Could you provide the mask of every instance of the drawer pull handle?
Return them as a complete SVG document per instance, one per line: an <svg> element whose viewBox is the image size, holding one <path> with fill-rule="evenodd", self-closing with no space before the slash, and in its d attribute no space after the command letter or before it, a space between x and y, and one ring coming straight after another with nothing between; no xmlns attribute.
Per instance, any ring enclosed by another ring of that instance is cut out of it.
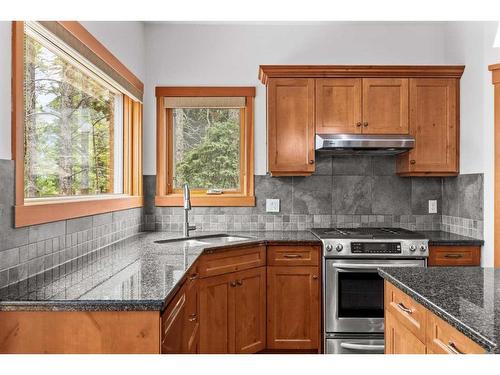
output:
<svg viewBox="0 0 500 375"><path fill-rule="evenodd" d="M243 284L242 280L237 280L236 282L238 286L241 286Z"/></svg>
<svg viewBox="0 0 500 375"><path fill-rule="evenodd" d="M189 280L194 280L198 278L198 273L193 273L195 274L191 274L189 278Z"/></svg>
<svg viewBox="0 0 500 375"><path fill-rule="evenodd" d="M454 342L450 341L449 341L447 346L452 353L455 354L465 354L459 350L456 346Z"/></svg>
<svg viewBox="0 0 500 375"><path fill-rule="evenodd" d="M190 314L188 320L191 322L193 322L197 320L197 314Z"/></svg>
<svg viewBox="0 0 500 375"><path fill-rule="evenodd" d="M458 259L463 258L463 254L447 254L443 257L447 258L452 259Z"/></svg>
<svg viewBox="0 0 500 375"><path fill-rule="evenodd" d="M300 254L284 254L284 257L287 258L302 258L302 255Z"/></svg>
<svg viewBox="0 0 500 375"><path fill-rule="evenodd" d="M414 311L408 308L402 303L398 303L397 306L399 309L408 314L412 314L413 312Z"/></svg>

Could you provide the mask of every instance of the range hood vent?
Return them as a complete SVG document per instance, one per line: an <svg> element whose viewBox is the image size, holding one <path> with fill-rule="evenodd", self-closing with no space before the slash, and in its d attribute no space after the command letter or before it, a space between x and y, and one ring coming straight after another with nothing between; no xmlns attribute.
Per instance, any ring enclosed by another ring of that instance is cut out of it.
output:
<svg viewBox="0 0 500 375"><path fill-rule="evenodd" d="M409 135L377 135L355 134L317 134L315 141L315 149L321 152L325 152L337 155L355 155L359 154L366 155L394 155L406 152L414 147L415 143L415 139Z"/></svg>

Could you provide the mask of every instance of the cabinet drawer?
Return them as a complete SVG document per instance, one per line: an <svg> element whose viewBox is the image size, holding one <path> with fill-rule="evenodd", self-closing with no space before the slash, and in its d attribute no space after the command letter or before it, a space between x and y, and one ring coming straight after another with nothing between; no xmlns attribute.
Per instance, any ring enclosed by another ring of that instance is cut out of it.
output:
<svg viewBox="0 0 500 375"><path fill-rule="evenodd" d="M385 301L385 309L389 312L403 325L422 342L425 342L426 316L426 309L415 301L410 297L386 281L385 284L385 291L384 295Z"/></svg>
<svg viewBox="0 0 500 375"><path fill-rule="evenodd" d="M219 250L215 251L209 250L199 258L198 270L200 277L206 277L218 275L252 268L266 265L265 250L265 246L254 246L250 247Z"/></svg>
<svg viewBox="0 0 500 375"><path fill-rule="evenodd" d="M267 251L267 259L268 265L277 266L315 266L319 265L320 246L291 246L281 245L279 246L268 246Z"/></svg>
<svg viewBox="0 0 500 375"><path fill-rule="evenodd" d="M484 349L461 333L453 327L429 311L427 317L427 342L426 342L429 353L438 354L477 354L484 353L486 349Z"/></svg>
<svg viewBox="0 0 500 375"><path fill-rule="evenodd" d="M429 251L428 266L480 266L480 256L481 250L479 246L430 246Z"/></svg>

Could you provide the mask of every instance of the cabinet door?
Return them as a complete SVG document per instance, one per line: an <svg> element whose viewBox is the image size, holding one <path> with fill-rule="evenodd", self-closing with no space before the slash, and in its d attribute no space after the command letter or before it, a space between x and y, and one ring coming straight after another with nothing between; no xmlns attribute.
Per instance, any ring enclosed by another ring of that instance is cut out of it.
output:
<svg viewBox="0 0 500 375"><path fill-rule="evenodd" d="M185 282L187 283L186 298L186 317L185 348L184 353L194 354L198 352L199 340L199 326L198 291L198 280L193 276L189 276L189 279Z"/></svg>
<svg viewBox="0 0 500 375"><path fill-rule="evenodd" d="M361 98L361 78L332 78L330 79L316 79L316 133L320 134L335 133L360 133L362 124L361 111L362 107Z"/></svg>
<svg viewBox="0 0 500 375"><path fill-rule="evenodd" d="M308 175L315 171L314 145L315 130L314 125L314 79L296 78L298 79L280 78L278 79L270 79L267 92L268 140L268 167L271 175Z"/></svg>
<svg viewBox="0 0 500 375"><path fill-rule="evenodd" d="M186 319L185 321L186 313L186 295L185 288L184 285L174 298L169 304L162 316L162 333L161 352L164 354L179 354L185 352L185 343Z"/></svg>
<svg viewBox="0 0 500 375"><path fill-rule="evenodd" d="M235 273L236 288L234 286L234 297L231 302L234 306L234 352L248 354L258 352L265 349L266 335L266 267L260 267L244 271Z"/></svg>
<svg viewBox="0 0 500 375"><path fill-rule="evenodd" d="M284 267L268 267L267 274L268 281L267 294L267 348L272 349L319 349L320 313L320 284L318 267Z"/></svg>
<svg viewBox="0 0 500 375"><path fill-rule="evenodd" d="M404 78L363 78L363 127L362 132L365 134L408 134L409 130L408 123L408 79Z"/></svg>
<svg viewBox="0 0 500 375"><path fill-rule="evenodd" d="M198 280L200 284L199 293L199 302L200 330L199 349L200 353L217 353L222 354L231 352L229 344L230 339L229 324L229 315L232 313L230 303L230 295L232 292L229 280L233 279L233 275L221 275Z"/></svg>
<svg viewBox="0 0 500 375"><path fill-rule="evenodd" d="M410 331L402 324L390 313L386 309L384 322L385 326L385 354L426 354L426 346Z"/></svg>
<svg viewBox="0 0 500 375"><path fill-rule="evenodd" d="M459 148L458 123L457 79L410 79L410 132L415 138L415 147L407 154L400 157L398 161L398 173L407 173L424 174L428 173L446 175L458 173L458 152Z"/></svg>

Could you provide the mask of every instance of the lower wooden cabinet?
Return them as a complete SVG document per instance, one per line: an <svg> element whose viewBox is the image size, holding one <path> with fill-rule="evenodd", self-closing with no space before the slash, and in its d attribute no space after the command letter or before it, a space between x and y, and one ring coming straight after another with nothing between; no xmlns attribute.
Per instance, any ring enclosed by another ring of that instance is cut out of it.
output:
<svg viewBox="0 0 500 375"><path fill-rule="evenodd" d="M265 267L258 267L252 269L201 279L199 293L200 319L200 353L254 353L265 349L266 281Z"/></svg>
<svg viewBox="0 0 500 375"><path fill-rule="evenodd" d="M385 291L386 295L385 302L385 354L478 354L486 352L483 348L437 316L414 301L407 295L385 280ZM393 306L395 301L399 301L403 313L398 314ZM388 293L396 298L387 298Z"/></svg>
<svg viewBox="0 0 500 375"><path fill-rule="evenodd" d="M429 251L428 266L480 266L481 250L481 246L429 246Z"/></svg>
<svg viewBox="0 0 500 375"><path fill-rule="evenodd" d="M267 274L268 279L267 296L267 348L272 349L318 349L320 332L320 287L319 268L312 266L299 266L293 267L278 266L268 267Z"/></svg>
<svg viewBox="0 0 500 375"><path fill-rule="evenodd" d="M397 319L390 313L386 311L385 320L385 354L426 354L426 345L423 343Z"/></svg>

